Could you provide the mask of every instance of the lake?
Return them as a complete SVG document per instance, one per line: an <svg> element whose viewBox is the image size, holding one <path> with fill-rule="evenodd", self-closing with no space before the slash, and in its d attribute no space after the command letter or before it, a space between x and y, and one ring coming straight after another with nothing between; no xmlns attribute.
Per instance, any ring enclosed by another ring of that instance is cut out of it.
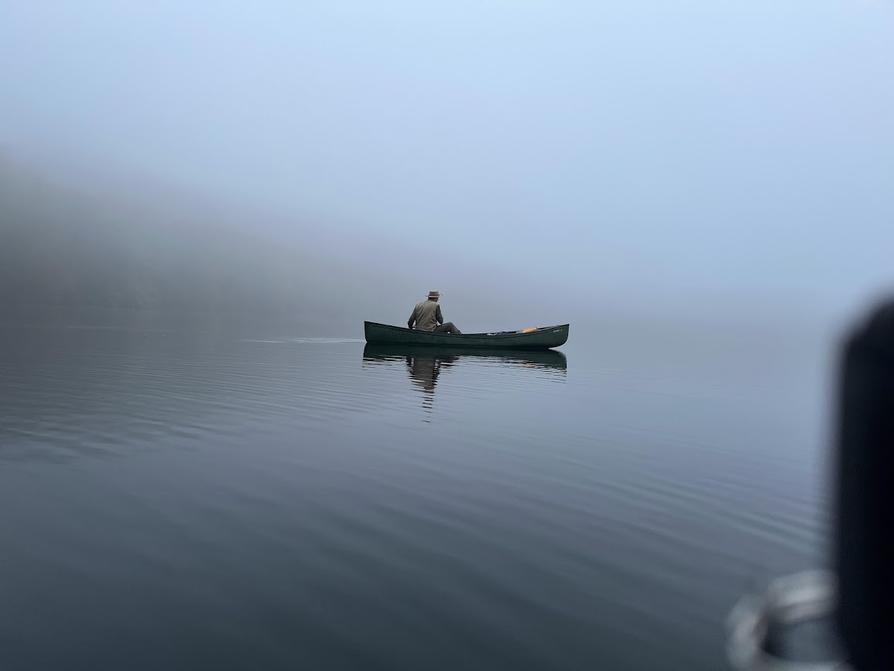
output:
<svg viewBox="0 0 894 671"><path fill-rule="evenodd" d="M828 425L828 346L735 336L702 338L652 333L601 339L572 327L570 342L561 352L489 356L441 350L407 352L373 349L356 339L92 328L8 328L0 332L0 669L44 669L619 669L724 669L725 618L737 598L783 573L827 565L826 458Z"/></svg>

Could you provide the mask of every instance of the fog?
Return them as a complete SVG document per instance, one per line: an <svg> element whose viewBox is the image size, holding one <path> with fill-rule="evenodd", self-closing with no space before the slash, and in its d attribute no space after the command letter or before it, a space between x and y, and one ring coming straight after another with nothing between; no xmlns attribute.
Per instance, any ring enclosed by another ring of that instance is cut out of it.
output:
<svg viewBox="0 0 894 671"><path fill-rule="evenodd" d="M0 249L4 320L37 320L73 311L88 322L121 310L159 324L199 318L327 335L359 336L362 319L401 324L429 288L442 291L445 316L467 331L566 322L586 327L618 321L671 320L696 326L721 322L786 330L833 326L891 287L894 222L894 5L882 1L526 3L306 2L13 2L3 3L0 31Z"/></svg>

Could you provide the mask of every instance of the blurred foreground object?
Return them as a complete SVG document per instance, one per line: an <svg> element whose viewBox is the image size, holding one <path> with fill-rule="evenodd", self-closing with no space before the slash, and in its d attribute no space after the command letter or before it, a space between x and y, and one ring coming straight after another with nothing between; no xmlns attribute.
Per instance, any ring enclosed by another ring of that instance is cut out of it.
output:
<svg viewBox="0 0 894 671"><path fill-rule="evenodd" d="M831 628L816 627L830 622L837 606L837 593L834 575L823 571L810 571L774 580L763 595L746 597L739 602L730 616L728 650L734 668L751 671L850 671L851 667L839 660L842 655L836 648ZM804 638L799 629L813 625L814 640L819 630L825 640L819 644L812 639L809 653L797 650L800 646L791 639Z"/></svg>
<svg viewBox="0 0 894 671"><path fill-rule="evenodd" d="M850 336L844 345L838 399L836 537L834 564L837 574L815 571L775 580L762 596L743 598L730 615L729 657L735 668L748 670L873 671L894 668L894 600L891 576L894 572L894 453L894 301L877 308ZM810 654L798 654L798 632L812 626L814 634Z"/></svg>
<svg viewBox="0 0 894 671"><path fill-rule="evenodd" d="M841 595L837 618L839 631L853 666L860 671L894 668L894 590L891 585L894 574L894 505L894 368L894 301L878 308L866 323L851 336L845 347L839 400L837 534L836 564Z"/></svg>

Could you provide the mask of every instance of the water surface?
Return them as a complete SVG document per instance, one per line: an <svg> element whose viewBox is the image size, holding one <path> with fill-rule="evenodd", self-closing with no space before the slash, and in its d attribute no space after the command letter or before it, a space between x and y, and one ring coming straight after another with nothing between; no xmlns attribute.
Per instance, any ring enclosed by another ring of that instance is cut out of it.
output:
<svg viewBox="0 0 894 671"><path fill-rule="evenodd" d="M822 511L824 408L817 357L796 352L766 357L749 345L707 348L695 343L603 343L575 333L563 353L489 355L451 351L400 351L366 347L358 340L68 328L3 330L0 358L0 669L18 669L650 669L715 669L723 667L724 618L737 597L775 574L821 565L826 521Z"/></svg>

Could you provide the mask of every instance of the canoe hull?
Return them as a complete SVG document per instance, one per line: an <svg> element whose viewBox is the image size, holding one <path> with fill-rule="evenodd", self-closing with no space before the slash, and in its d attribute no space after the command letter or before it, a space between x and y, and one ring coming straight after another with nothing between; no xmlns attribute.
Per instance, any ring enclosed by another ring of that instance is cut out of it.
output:
<svg viewBox="0 0 894 671"><path fill-rule="evenodd" d="M529 333L508 332L498 333L451 334L422 331L365 321L364 328L366 341L371 344L406 345L423 345L457 348L534 350L542 350L561 346L567 341L569 328L568 324L541 328Z"/></svg>

